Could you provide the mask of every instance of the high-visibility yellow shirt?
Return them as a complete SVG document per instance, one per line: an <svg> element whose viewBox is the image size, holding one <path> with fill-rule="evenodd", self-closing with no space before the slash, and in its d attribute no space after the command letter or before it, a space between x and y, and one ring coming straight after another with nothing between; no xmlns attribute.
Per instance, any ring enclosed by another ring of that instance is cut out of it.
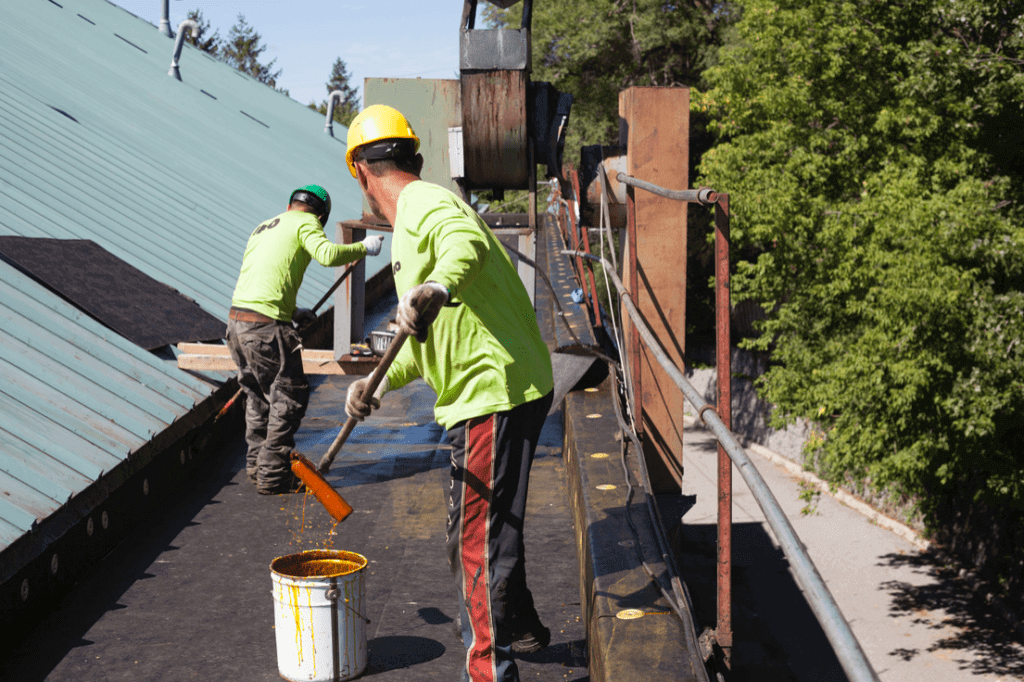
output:
<svg viewBox="0 0 1024 682"><path fill-rule="evenodd" d="M430 327L427 342L421 343L410 337L386 374L391 388L398 388L421 376L436 393L435 420L446 428L466 419L509 409L546 395L553 387L551 358L539 330L534 309L526 290L502 244L474 210L445 188L419 180L403 188L398 200L391 255L398 298L412 287L431 280L447 287L452 298Z"/></svg>
<svg viewBox="0 0 1024 682"><path fill-rule="evenodd" d="M232 299L232 305L261 313L276 320L290 321L296 308L296 297L306 270L313 258L323 266L335 267L366 257L366 247L360 243L346 245L336 244L328 240L317 217L304 211L288 211L257 226L249 238L243 257L240 275Z"/></svg>

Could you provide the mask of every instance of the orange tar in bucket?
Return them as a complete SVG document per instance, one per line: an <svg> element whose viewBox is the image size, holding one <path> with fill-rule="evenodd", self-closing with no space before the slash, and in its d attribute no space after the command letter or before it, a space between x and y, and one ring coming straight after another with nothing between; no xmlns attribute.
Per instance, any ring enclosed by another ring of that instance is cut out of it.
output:
<svg viewBox="0 0 1024 682"><path fill-rule="evenodd" d="M362 674L367 664L366 619L364 615L366 558L354 552L331 550L312 550L279 557L271 563L273 584L276 642L280 677L293 682L323 682L347 680Z"/></svg>

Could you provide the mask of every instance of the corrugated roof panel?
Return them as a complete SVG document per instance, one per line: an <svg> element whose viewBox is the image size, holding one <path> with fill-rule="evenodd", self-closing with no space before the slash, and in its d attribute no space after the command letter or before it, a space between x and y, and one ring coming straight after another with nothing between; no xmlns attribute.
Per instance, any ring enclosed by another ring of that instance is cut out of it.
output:
<svg viewBox="0 0 1024 682"><path fill-rule="evenodd" d="M180 64L183 82L167 76L174 43L154 27L103 0L24 0L0 3L0 235L91 240L129 264L195 300L206 311L225 320L248 235L257 224L285 209L289 191L312 181L331 192L335 220L361 215L361 194L344 163L345 142L323 134L323 116L186 45ZM6 263L0 261L0 558L4 549L125 460L212 393L212 385L178 369L175 362L140 349ZM307 272L298 305L311 307L333 282L333 270L314 265ZM387 250L368 261L367 272L373 274L389 263Z"/></svg>
<svg viewBox="0 0 1024 682"><path fill-rule="evenodd" d="M191 408L195 403L197 384L190 390L179 381L170 379L165 372L166 362L148 354L142 355L139 363L125 364L118 361L124 356L106 339L81 327L70 343L98 362L110 367L117 367L118 371L128 381L127 386L134 387L134 382L181 407ZM60 303L64 311L74 312L72 318L65 318L60 313L61 308L56 305L57 299L40 287L35 290L43 299L32 298L29 291L22 291L15 288L16 280L22 279L22 275L0 262L0 284L5 284L5 306L11 311L19 314L26 322L30 321L50 333L59 335L69 323L76 323L87 316L78 309ZM145 371L139 364L159 371Z"/></svg>
<svg viewBox="0 0 1024 682"><path fill-rule="evenodd" d="M61 503L53 500L29 485L5 473L0 470L0 488L3 492L3 503L13 505L14 509L7 508L3 509L5 518L14 525L23 530L30 530L38 519L42 519L48 516Z"/></svg>
<svg viewBox="0 0 1024 682"><path fill-rule="evenodd" d="M79 401L90 397L86 392L73 390L76 386L63 383L57 388L37 378L39 371L35 376L6 361L0 361L0 371L6 379L6 385L0 389L0 393L20 408L25 407L31 412L58 424L76 424L78 429L91 443L116 456L120 455L134 439L141 437L134 434L119 423L106 418L96 418L97 413L91 402L84 404ZM20 425L16 424L7 428L18 429ZM105 465L101 468L110 468Z"/></svg>
<svg viewBox="0 0 1024 682"><path fill-rule="evenodd" d="M256 224L284 209L290 189L308 182L322 183L332 195L335 217L354 218L361 214L361 194L344 165L344 142L323 134L322 116L187 45L181 61L182 83L166 75L174 43L150 25L101 0L69 0L62 9L42 0L12 7L16 21L27 26L6 36L1 26L0 62L20 68L0 70L0 115L15 118L20 129L0 146L0 155L15 156L22 137L33 152L38 143L41 172L13 183L16 195L40 196L55 182L70 205L58 221L26 221L18 235L86 238L81 231L63 224L78 219L96 221L94 209L82 195L95 193L94 187L122 186L127 195L138 193L146 197L145 206L121 206L110 224L88 226L104 235L90 237L115 254L192 297L213 314L224 318L248 234ZM333 273L314 264L300 293L300 305L311 306L332 283ZM57 51L40 44L36 33L67 33L74 38ZM169 270L160 259L164 254L186 259L178 270ZM370 259L367 272L374 273L388 263L384 254ZM61 78L42 81L21 76L42 72L62 74ZM115 32L148 51L145 55L114 36ZM86 15L96 26L80 21L75 13ZM207 246L201 252L191 247L198 242ZM177 251L186 239L184 256Z"/></svg>

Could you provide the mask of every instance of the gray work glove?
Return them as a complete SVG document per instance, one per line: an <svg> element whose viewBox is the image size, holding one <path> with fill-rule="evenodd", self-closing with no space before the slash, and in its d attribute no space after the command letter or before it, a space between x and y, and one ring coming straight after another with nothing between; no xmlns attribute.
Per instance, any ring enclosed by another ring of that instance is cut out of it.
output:
<svg viewBox="0 0 1024 682"><path fill-rule="evenodd" d="M428 282L415 286L408 290L399 302L396 312L396 322L400 331L410 336L414 336L421 343L426 341L428 337L428 329L438 315L442 307L449 301L450 295L448 290L444 285L434 282Z"/></svg>
<svg viewBox="0 0 1024 682"><path fill-rule="evenodd" d="M317 319L315 313L308 309L302 309L300 308L295 310L292 316L292 321L300 328L304 327L312 323Z"/></svg>
<svg viewBox="0 0 1024 682"><path fill-rule="evenodd" d="M361 242L366 248L367 256L377 256L381 251L384 237L380 235L371 235L362 240Z"/></svg>
<svg viewBox="0 0 1024 682"><path fill-rule="evenodd" d="M385 375L372 396L367 402L362 399L362 395L370 379L369 376L358 380L350 385L347 394L345 410L348 416L360 422L370 415L372 410L380 408L380 398L389 390L389 381Z"/></svg>

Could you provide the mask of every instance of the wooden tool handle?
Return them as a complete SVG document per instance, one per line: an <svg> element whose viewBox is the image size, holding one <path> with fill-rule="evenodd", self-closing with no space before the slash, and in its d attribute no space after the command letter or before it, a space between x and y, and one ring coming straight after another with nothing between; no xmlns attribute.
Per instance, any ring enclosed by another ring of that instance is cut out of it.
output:
<svg viewBox="0 0 1024 682"><path fill-rule="evenodd" d="M385 354L376 368L368 378L367 383L364 387L361 397L364 402L369 402L407 338L407 334L399 331L390 344ZM317 468L321 474L325 474L330 468L336 456L357 424L357 419L349 417L333 443L320 461Z"/></svg>

